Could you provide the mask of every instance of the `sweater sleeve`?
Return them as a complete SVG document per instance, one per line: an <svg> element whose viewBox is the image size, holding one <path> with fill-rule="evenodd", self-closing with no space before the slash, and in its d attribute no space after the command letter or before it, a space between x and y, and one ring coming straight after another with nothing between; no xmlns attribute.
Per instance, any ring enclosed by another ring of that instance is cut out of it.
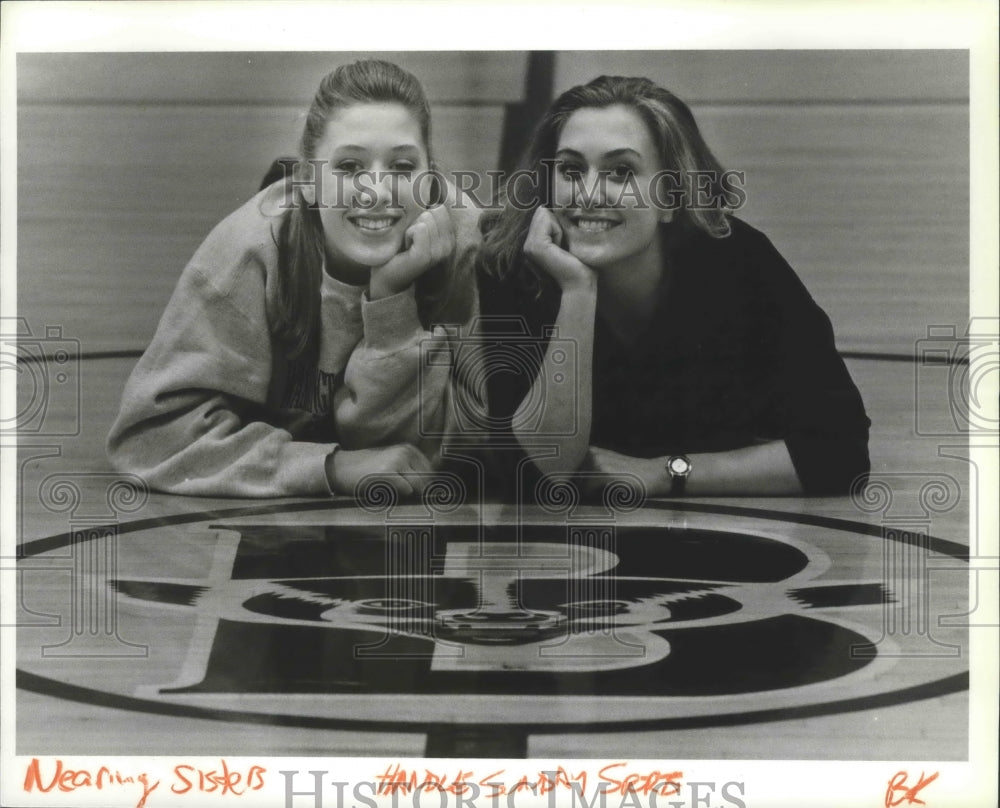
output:
<svg viewBox="0 0 1000 808"><path fill-rule="evenodd" d="M763 241L762 264L765 269L765 279L774 307L772 314L777 325L777 407L787 448L805 492L812 495L837 495L849 492L852 484L870 471L868 444L870 423L861 396L836 348L834 334L829 318L811 296L796 274L769 241L761 235Z"/></svg>
<svg viewBox="0 0 1000 808"><path fill-rule="evenodd" d="M109 457L116 469L138 474L154 489L179 494L256 497L330 494L325 473L325 459L333 447L329 444L294 441L291 432L271 425L253 416L266 401L271 373L271 347L266 318L262 272L243 271L233 289L223 292L195 264L185 270L166 309L152 342L126 384L119 415L113 426L107 444Z"/></svg>

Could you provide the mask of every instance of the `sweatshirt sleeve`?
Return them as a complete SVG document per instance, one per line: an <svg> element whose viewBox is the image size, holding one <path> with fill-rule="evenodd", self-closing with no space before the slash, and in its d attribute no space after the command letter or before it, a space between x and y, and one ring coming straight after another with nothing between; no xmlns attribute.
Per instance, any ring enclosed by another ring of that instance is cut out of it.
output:
<svg viewBox="0 0 1000 808"><path fill-rule="evenodd" d="M460 303L445 316L461 321L432 326L430 331L421 324L414 287L376 301L362 299L363 338L348 360L342 388L338 389L335 410L339 436L346 449L405 443L416 445L435 466L439 462L445 441L462 431L461 411L476 410L472 420L485 418L485 404L478 402L456 360L471 354L461 342L468 335L478 307L471 260L478 240L478 209L454 210L451 215L456 228L452 299Z"/></svg>
<svg viewBox="0 0 1000 808"><path fill-rule="evenodd" d="M266 401L271 375L271 347L265 308L263 271L253 266L240 273L231 290L220 290L194 263L185 270L166 309L153 339L126 384L119 415L113 426L107 444L109 457L116 469L138 474L154 489L179 494L250 497L330 494L325 473L325 458L334 448L329 444L294 441L291 432L271 425L253 416Z"/></svg>
<svg viewBox="0 0 1000 808"><path fill-rule="evenodd" d="M761 235L763 242L762 261L774 308L773 315L779 326L777 340L777 403L786 445L805 492L812 495L838 495L848 493L855 481L870 471L868 444L870 423L861 396L836 348L834 333L829 317L813 299L796 274L769 241Z"/></svg>
<svg viewBox="0 0 1000 808"><path fill-rule="evenodd" d="M414 444L436 465L440 457L443 443L460 429L456 408L470 406L459 402L465 389L454 360L463 354L459 342L468 329L467 323L435 327L428 332L419 321L413 287L401 293L375 301L362 301L362 314L364 338L349 358L342 387L337 391L336 414L338 433L346 449L404 443Z"/></svg>

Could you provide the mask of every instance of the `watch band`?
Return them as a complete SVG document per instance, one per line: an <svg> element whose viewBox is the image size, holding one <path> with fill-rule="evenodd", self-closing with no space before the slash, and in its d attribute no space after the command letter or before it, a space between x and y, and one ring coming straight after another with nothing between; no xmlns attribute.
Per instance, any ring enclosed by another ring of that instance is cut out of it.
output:
<svg viewBox="0 0 1000 808"><path fill-rule="evenodd" d="M690 459L685 455L673 455L668 458L666 464L666 469L671 478L671 483L670 496L675 497L683 495L685 488L687 479L690 474L692 466Z"/></svg>

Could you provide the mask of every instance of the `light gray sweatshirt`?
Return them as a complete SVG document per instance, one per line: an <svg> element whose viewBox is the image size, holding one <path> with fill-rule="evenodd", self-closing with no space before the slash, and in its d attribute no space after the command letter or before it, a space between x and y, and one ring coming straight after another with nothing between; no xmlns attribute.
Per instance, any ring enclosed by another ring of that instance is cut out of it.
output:
<svg viewBox="0 0 1000 808"><path fill-rule="evenodd" d="M288 361L269 333L275 295L282 190L279 183L258 194L214 228L183 272L151 342L129 378L107 445L109 459L118 470L139 475L154 489L179 494L253 497L330 495L324 461L337 444L349 449L410 442L434 461L453 408L448 342L455 329L424 330L419 320L413 288L378 301L367 301L363 288L340 283L324 273L321 291L320 351L314 362ZM475 212L458 212L459 248L473 240ZM460 283L474 283L467 275L457 274Z"/></svg>

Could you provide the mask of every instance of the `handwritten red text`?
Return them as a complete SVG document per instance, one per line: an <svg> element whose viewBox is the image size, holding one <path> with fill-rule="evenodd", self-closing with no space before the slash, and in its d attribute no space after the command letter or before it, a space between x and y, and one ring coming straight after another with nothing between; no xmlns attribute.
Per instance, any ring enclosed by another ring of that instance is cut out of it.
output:
<svg viewBox="0 0 1000 808"><path fill-rule="evenodd" d="M41 762L37 758L33 758L27 769L24 784L24 790L29 793L36 789L44 794L56 789L60 792L72 792L78 789L94 789L98 790L137 787L141 788L141 794L136 804L136 808L144 808L149 795L160 785L159 779L151 783L148 775L144 772L132 774L102 766L96 770L67 768L61 759L55 760L54 769L47 774L43 774Z"/></svg>
<svg viewBox="0 0 1000 808"><path fill-rule="evenodd" d="M171 791L176 794L183 794L193 791L201 793L210 793L217 792L221 795L230 794L240 796L248 791L257 791L263 787L266 769L258 765L253 765L245 772L230 769L226 760L220 760L219 768L203 769L188 765L179 765L174 767L174 774L178 782L171 785Z"/></svg>
<svg viewBox="0 0 1000 808"><path fill-rule="evenodd" d="M917 794L938 777L940 773L936 772L926 778L922 772L917 783L911 787L908 783L909 774L905 771L899 771L889 781L885 797L885 808L892 808L905 803L909 805L914 804L925 805L924 800L918 798Z"/></svg>
<svg viewBox="0 0 1000 808"><path fill-rule="evenodd" d="M461 768L454 771L408 770L397 763L387 767L381 774L376 775L376 795L386 795L401 792L406 795L419 790L434 790L452 794L493 799L503 795L529 791L533 794L544 795L557 790L566 790L587 793L588 770L573 771L562 766L513 779L504 768L483 775ZM671 796L680 794L683 772L670 770L629 771L627 762L616 762L605 766L596 774L596 788L608 794L627 794L631 792L644 795Z"/></svg>

